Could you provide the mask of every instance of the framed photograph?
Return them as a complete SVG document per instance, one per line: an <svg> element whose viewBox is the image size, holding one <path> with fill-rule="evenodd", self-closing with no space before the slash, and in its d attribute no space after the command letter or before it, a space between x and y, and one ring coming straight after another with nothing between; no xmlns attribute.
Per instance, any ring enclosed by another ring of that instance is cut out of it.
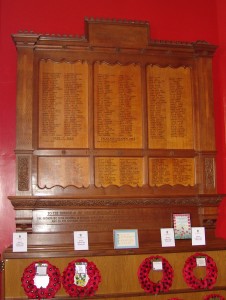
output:
<svg viewBox="0 0 226 300"><path fill-rule="evenodd" d="M121 230L115 230L113 231L114 243L114 249L122 249L135 248L139 248L138 237L138 230L136 229L123 229Z"/></svg>
<svg viewBox="0 0 226 300"><path fill-rule="evenodd" d="M173 223L175 239L190 239L192 238L191 221L190 215L189 213L185 213L183 214L173 214Z"/></svg>

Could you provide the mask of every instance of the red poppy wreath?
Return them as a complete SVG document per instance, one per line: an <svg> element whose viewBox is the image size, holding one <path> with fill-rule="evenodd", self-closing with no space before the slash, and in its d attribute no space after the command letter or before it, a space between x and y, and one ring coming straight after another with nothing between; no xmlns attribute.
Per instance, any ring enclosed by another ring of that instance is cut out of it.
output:
<svg viewBox="0 0 226 300"><path fill-rule="evenodd" d="M216 264L212 258L206 254L202 253L196 253L188 258L185 263L183 270L183 275L186 282L188 286L189 286L193 289L212 289L217 279L218 274L218 270ZM194 275L193 271L197 266L197 258L205 258L206 270L206 276L203 278L198 278Z"/></svg>
<svg viewBox="0 0 226 300"><path fill-rule="evenodd" d="M93 296L98 289L98 286L101 281L101 277L100 272L94 263L87 260L83 258L84 259L78 259L70 262L64 271L62 277L62 283L65 290L67 294L68 294L72 297L88 297Z"/></svg>
<svg viewBox="0 0 226 300"><path fill-rule="evenodd" d="M30 299L49 299L54 297L56 293L60 288L61 284L60 280L61 278L60 272L58 268L51 264L47 261L36 261L38 262L34 262L24 269L23 275L21 279L22 285L26 294L29 298ZM39 277L39 280L41 276L38 276L37 277L37 268L45 268L45 278L42 275L42 280L45 279L45 281L44 288L42 285L38 284L38 277Z"/></svg>
<svg viewBox="0 0 226 300"><path fill-rule="evenodd" d="M222 296L218 294L210 294L206 296L205 295L204 300L224 300L226 299Z"/></svg>
<svg viewBox="0 0 226 300"><path fill-rule="evenodd" d="M143 261L139 267L138 272L138 279L141 286L144 290L145 292L153 294L157 294L160 292L165 292L169 291L169 290L172 285L173 275L173 271L172 267L167 260L163 257L156 255L158 256L151 256L147 258ZM150 272L153 268L153 263L158 261L162 262L162 271L163 275L161 280L156 283L150 280L149 275Z"/></svg>

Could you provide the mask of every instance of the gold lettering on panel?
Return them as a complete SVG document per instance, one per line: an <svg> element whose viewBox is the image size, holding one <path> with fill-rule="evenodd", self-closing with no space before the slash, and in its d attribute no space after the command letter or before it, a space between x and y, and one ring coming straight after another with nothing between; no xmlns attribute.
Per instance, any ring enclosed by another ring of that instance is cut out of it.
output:
<svg viewBox="0 0 226 300"><path fill-rule="evenodd" d="M39 77L39 148L88 148L88 63L78 61L74 63L64 62L56 62L43 60L40 62Z"/></svg>
<svg viewBox="0 0 226 300"><path fill-rule="evenodd" d="M87 157L38 157L38 184L40 188L51 188L58 185L64 187L70 186L71 185L77 187L88 187L90 183L90 179L89 158Z"/></svg>
<svg viewBox="0 0 226 300"><path fill-rule="evenodd" d="M193 149L193 105L192 96L191 73L190 68L181 67L177 68L167 67L161 67L153 65L149 65L147 68L147 86L148 108L148 144L150 149Z"/></svg>
<svg viewBox="0 0 226 300"><path fill-rule="evenodd" d="M111 65L104 63L96 62L94 68L94 99L95 121L95 148L142 148L142 114L141 79L141 66L133 64L125 66L117 64Z"/></svg>
<svg viewBox="0 0 226 300"><path fill-rule="evenodd" d="M95 185L100 188L101 186L106 187L110 185L114 185L119 186L128 185L134 187L138 186L141 187L144 183L144 163L143 158L139 157L133 158L135 157L116 158L118 157L95 157Z"/></svg>
<svg viewBox="0 0 226 300"><path fill-rule="evenodd" d="M193 158L149 158L149 182L150 186L174 185L193 186L195 185L195 167Z"/></svg>

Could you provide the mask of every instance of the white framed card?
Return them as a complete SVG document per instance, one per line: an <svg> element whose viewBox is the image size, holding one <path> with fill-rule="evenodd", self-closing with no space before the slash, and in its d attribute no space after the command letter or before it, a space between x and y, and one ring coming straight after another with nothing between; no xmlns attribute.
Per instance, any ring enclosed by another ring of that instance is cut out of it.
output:
<svg viewBox="0 0 226 300"><path fill-rule="evenodd" d="M121 229L119 230L115 230L113 231L114 245L114 249L120 249L135 248L139 248L138 235L138 230L136 229Z"/></svg>

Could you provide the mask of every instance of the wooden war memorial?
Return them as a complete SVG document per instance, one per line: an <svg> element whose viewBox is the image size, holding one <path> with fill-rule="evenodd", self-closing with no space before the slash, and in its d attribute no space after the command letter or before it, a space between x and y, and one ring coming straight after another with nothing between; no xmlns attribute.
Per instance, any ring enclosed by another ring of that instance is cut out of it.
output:
<svg viewBox="0 0 226 300"><path fill-rule="evenodd" d="M61 272L70 260L81 257L94 261L101 273L102 279L94 299L146 299L150 298L139 285L137 271L140 264L146 257L157 254L166 257L174 269L173 285L168 293L160 293L159 299L165 300L174 297L185 299L200 299L210 291L204 290L194 291L187 286L182 275L182 268L187 257L196 252L203 252L213 257L218 266L218 279L213 291L226 296L226 274L221 262L225 260L225 243L214 235L218 206L222 198L216 191L216 156L212 80L212 59L217 47L204 41L191 42L152 40L148 21L98 20L85 18L85 36L53 35L22 32L12 35L18 53L17 94L16 193L8 197L17 213L15 218L17 232L28 232L28 252L14 253L11 246L2 254L5 263L4 280L5 299L26 299L20 280L26 266L36 260L45 259L58 266ZM176 240L175 247L161 247L160 228L173 228L173 214L190 214L192 227L205 227L206 245L192 246L191 239ZM113 231L117 229L138 229L139 248L114 249ZM73 236L73 231L88 231L89 241L89 250L75 251ZM59 299L70 299L61 288L55 297ZM160 272L152 272L153 280L161 280Z"/></svg>

